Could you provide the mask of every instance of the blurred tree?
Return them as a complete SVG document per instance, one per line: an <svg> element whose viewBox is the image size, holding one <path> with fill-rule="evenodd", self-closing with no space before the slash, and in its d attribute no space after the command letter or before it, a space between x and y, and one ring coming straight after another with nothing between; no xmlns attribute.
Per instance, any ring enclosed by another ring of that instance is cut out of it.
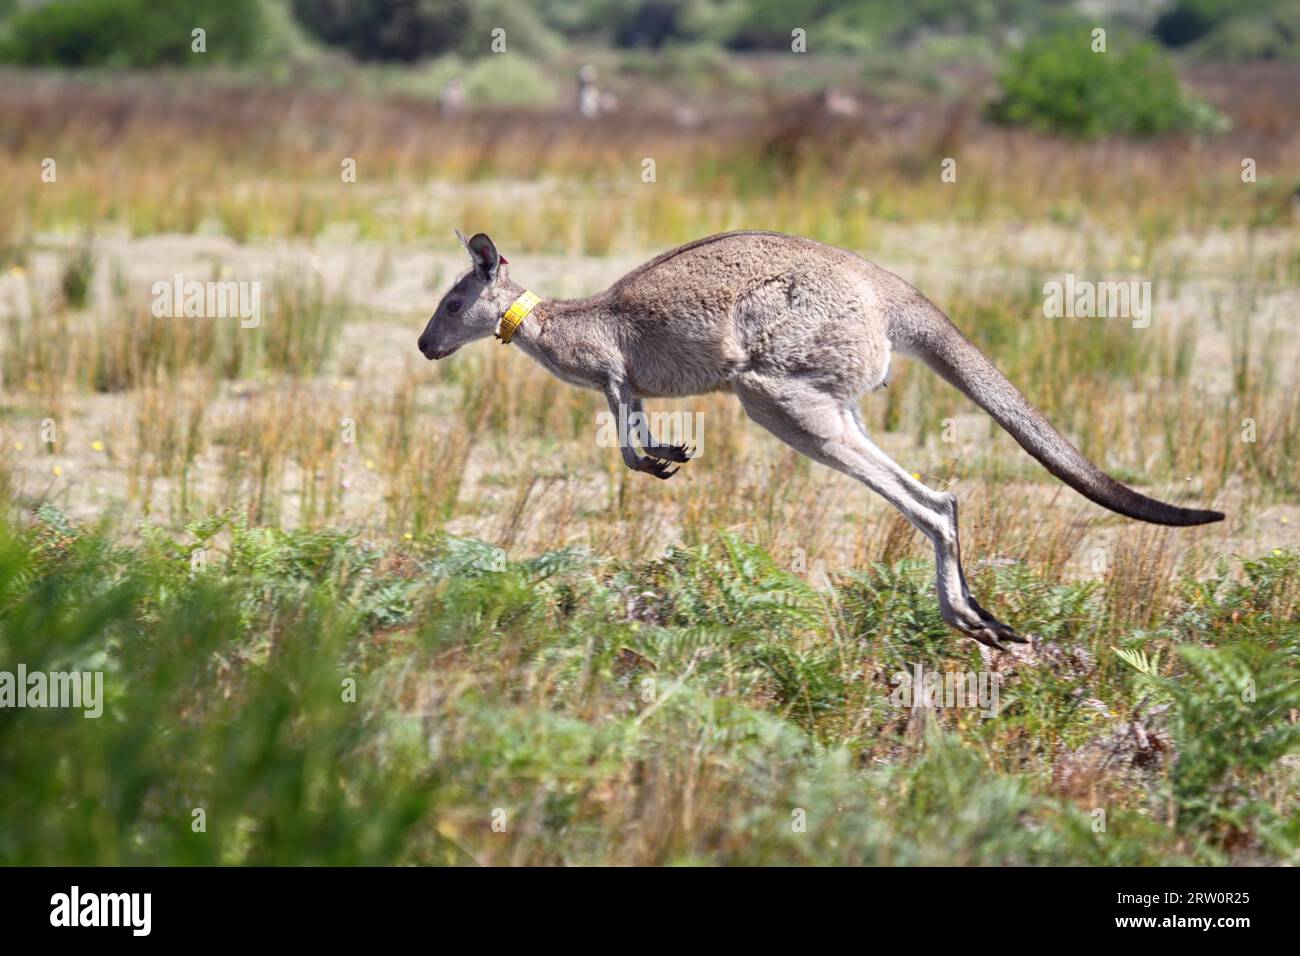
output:
<svg viewBox="0 0 1300 956"><path fill-rule="evenodd" d="M344 48L360 60L409 62L453 52L472 58L490 53L494 29L502 28L507 30L507 50L542 56L554 53L560 44L554 32L540 18L537 4L506 0L310 0L293 0L293 10L304 26L327 43Z"/></svg>
<svg viewBox="0 0 1300 956"><path fill-rule="evenodd" d="M1192 53L1202 59L1237 62L1254 59L1300 59L1300 4L1292 0L1178 0L1158 18L1152 32L1167 46L1191 49Z"/></svg>
<svg viewBox="0 0 1300 956"><path fill-rule="evenodd" d="M615 42L622 47L648 47L659 48L669 39L683 37L679 19L683 4L675 0L647 0L634 6L620 21L615 30Z"/></svg>
<svg viewBox="0 0 1300 956"><path fill-rule="evenodd" d="M946 0L791 0L678 0L677 24L683 32L714 40L738 50L789 49L792 28L807 29L811 42L820 50L886 49L931 34L1005 34L1016 29L1023 33L1037 33L1069 16L1072 0L986 0L959 4Z"/></svg>
<svg viewBox="0 0 1300 956"><path fill-rule="evenodd" d="M1153 32L1157 38L1167 46L1180 47L1194 42L1228 20L1238 16L1262 13L1278 5L1275 0L1178 0L1157 19Z"/></svg>
<svg viewBox="0 0 1300 956"><path fill-rule="evenodd" d="M1213 62L1240 62L1254 60L1300 60L1300 3L1290 7L1280 7L1268 14L1230 18L1199 39L1191 48L1196 57Z"/></svg>
<svg viewBox="0 0 1300 956"><path fill-rule="evenodd" d="M220 61L235 62L250 59L261 49L264 23L260 0L54 0L47 3L18 9L4 23L4 33L0 41L0 61L29 66L110 67L153 67L167 65L203 65ZM206 31L205 54L192 51L192 31L198 27Z"/></svg>
<svg viewBox="0 0 1300 956"><path fill-rule="evenodd" d="M454 50L466 36L471 22L471 6L469 0L293 0L293 11L303 25L329 44L342 47L361 60L393 60L409 62Z"/></svg>

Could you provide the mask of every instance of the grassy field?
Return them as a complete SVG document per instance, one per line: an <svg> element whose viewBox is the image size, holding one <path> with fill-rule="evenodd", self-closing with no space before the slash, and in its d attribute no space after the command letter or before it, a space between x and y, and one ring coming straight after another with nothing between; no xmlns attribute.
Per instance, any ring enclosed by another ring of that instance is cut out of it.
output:
<svg viewBox="0 0 1300 956"><path fill-rule="evenodd" d="M104 714L26 709L0 712L0 863L647 863L1295 863L1300 855L1300 400L1294 318L1300 306L1300 242L1285 163L1300 144L1294 69L1267 67L1202 78L1237 124L1232 137L1079 144L991 127L961 104L870 104L850 122L791 104L686 122L667 108L588 121L506 108L443 119L421 99L198 81L7 74L0 86L0 627L0 669L103 671ZM666 246L727 228L798 232L854 249L923 289L1092 460L1153 496L1228 513L1224 524L1172 530L1126 522L1061 488L976 408L924 369L898 362L888 389L863 400L867 427L904 466L959 495L972 591L1034 643L998 656L948 631L939 617L928 545L883 500L784 449L722 395L653 405L701 415L701 455L669 483L632 473L596 438L603 399L556 382L516 351L485 342L434 366L414 346L442 291L465 266L451 227L491 233L520 281L545 297L589 294ZM1045 318L1043 284L1063 276L1152 281L1155 321ZM155 317L152 287L174 276L261 282L261 320ZM899 676L924 672L975 675L997 689L997 709L898 700ZM1258 182L1241 182L1242 156L1258 160ZM943 158L957 158L957 182L941 181Z"/></svg>

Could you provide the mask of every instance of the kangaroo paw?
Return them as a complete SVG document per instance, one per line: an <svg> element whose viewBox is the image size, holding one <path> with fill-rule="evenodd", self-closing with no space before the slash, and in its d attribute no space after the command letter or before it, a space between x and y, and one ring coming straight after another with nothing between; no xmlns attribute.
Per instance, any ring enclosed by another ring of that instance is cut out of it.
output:
<svg viewBox="0 0 1300 956"><path fill-rule="evenodd" d="M640 459L640 470L664 480L672 477L681 467L669 469L670 462L654 457L645 457Z"/></svg>
<svg viewBox="0 0 1300 956"><path fill-rule="evenodd" d="M690 460L696 453L695 446L675 445L659 445L645 449L648 454L666 461L678 463L684 463Z"/></svg>
<svg viewBox="0 0 1300 956"><path fill-rule="evenodd" d="M1003 642L1020 643L1028 643L1027 639L1022 637L1011 627L996 619L976 603L973 599L969 599L968 606L945 614L945 620L956 629L980 643L1004 652L1009 650Z"/></svg>
<svg viewBox="0 0 1300 956"><path fill-rule="evenodd" d="M975 640L983 645L991 647L1003 652L1008 652L1009 648L1000 641L996 633L986 628L978 628L966 633Z"/></svg>
<svg viewBox="0 0 1300 956"><path fill-rule="evenodd" d="M1030 643L1028 639L1018 634L1015 629L997 619L977 602L974 598L969 597L970 603L980 617L985 628L993 632L999 639L1015 643Z"/></svg>

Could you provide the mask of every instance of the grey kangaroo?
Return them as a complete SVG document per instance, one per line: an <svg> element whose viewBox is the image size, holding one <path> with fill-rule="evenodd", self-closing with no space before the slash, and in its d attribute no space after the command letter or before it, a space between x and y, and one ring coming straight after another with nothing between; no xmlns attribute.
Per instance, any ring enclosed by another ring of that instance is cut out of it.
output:
<svg viewBox="0 0 1300 956"><path fill-rule="evenodd" d="M636 423L644 398L694 395L712 391L734 391L748 416L800 453L855 478L890 502L934 544L938 595L943 618L958 631L996 649L1025 639L985 610L969 593L960 561L957 499L925 486L886 455L868 437L858 407L859 397L885 384L892 353L917 357L988 413L1052 474L1095 503L1130 518L1164 525L1195 525L1222 520L1221 512L1181 508L1144 496L1110 477L1081 455L932 303L903 280L852 253L810 239L759 230L714 235L663 253L591 298L545 302L512 281L492 240L481 232L468 241L457 231L473 266L443 297L417 344L428 360L445 358L467 343L493 335L518 347L565 382L603 392L619 425L621 453L628 468L667 480L691 457L692 449L660 443Z"/></svg>

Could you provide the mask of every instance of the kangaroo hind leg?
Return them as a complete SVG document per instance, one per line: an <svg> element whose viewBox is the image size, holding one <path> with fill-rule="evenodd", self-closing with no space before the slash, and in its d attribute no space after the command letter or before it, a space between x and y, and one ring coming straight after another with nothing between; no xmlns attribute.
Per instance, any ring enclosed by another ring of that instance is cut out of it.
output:
<svg viewBox="0 0 1300 956"><path fill-rule="evenodd" d="M793 448L812 459L855 478L890 502L916 527L929 538L935 550L937 589L942 617L953 627L983 644L1005 650L1003 641L1025 642L1012 628L996 619L976 603L967 589L960 561L956 502L954 496L930 489L902 469L867 437L854 404L800 380L747 376L735 383L735 390L748 416Z"/></svg>

